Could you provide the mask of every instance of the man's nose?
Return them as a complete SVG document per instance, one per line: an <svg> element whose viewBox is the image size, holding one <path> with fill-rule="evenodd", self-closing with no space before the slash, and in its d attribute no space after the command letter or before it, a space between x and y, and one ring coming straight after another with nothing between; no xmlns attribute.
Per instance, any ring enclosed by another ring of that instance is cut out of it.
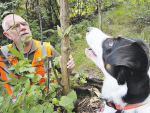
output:
<svg viewBox="0 0 150 113"><path fill-rule="evenodd" d="M26 27L21 24L20 23L20 28L21 32L22 30L26 30Z"/></svg>

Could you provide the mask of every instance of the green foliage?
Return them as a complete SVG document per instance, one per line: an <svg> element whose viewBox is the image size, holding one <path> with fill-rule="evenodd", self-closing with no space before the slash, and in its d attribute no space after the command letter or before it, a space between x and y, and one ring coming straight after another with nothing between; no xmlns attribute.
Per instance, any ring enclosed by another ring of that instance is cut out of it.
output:
<svg viewBox="0 0 150 113"><path fill-rule="evenodd" d="M37 22L39 21L36 19L34 20L29 20L29 24L32 34L33 38L37 40L40 40L41 35L40 37L41 34L40 33L40 27L36 27L39 26Z"/></svg>
<svg viewBox="0 0 150 113"><path fill-rule="evenodd" d="M31 65L31 61L26 58L24 58L23 53L9 47L8 48L19 60L17 63L9 67L8 70L14 71L13 72L13 74L8 74L9 78L12 78L6 82L4 83L8 83L12 85L16 85L12 88L13 94L8 96L4 99L3 97L0 97L0 109L5 113L10 113L8 112L15 113L30 113L34 112L39 113L53 113L59 111L58 107L63 107L60 109L65 110L69 113L71 113L74 108L73 102L77 101L77 96L75 91L72 90L68 95L64 96L61 95L62 89L59 84L54 82L55 77L53 69L49 74L50 79L48 80L50 81L49 86L49 92L50 93L46 94L46 89L47 82L43 82L39 85L38 86L38 82L41 78L45 78L46 80L47 81L47 74L46 72L44 77L38 74L34 74L36 73L36 68ZM37 59L38 61L43 60L46 66L47 62L45 62L46 55L45 55L41 57L44 59L38 58ZM12 103L11 99L13 95L17 98L16 102ZM58 57L54 59L55 63L55 65L58 65L59 61ZM82 82L80 83L85 83L85 77L86 79L85 75L80 81ZM66 34L69 33L70 28L68 28ZM21 78L19 77L14 77L15 73L17 76L21 76ZM60 74L58 72L56 73L60 76L58 77L61 78ZM23 46L23 43L18 45ZM83 71L78 74L83 74ZM29 38L31 37L26 37Z"/></svg>
<svg viewBox="0 0 150 113"><path fill-rule="evenodd" d="M83 76L84 70L81 70L80 72L73 77L71 78L70 79L71 82L70 82L72 86L79 86L77 85L82 84L87 83L86 78L87 75L85 73ZM81 77L82 76L84 77Z"/></svg>
<svg viewBox="0 0 150 113"><path fill-rule="evenodd" d="M65 35L68 35L71 29L72 25L70 26L66 29L65 30L63 34L61 29L57 24L57 29L58 35L60 38L64 38Z"/></svg>

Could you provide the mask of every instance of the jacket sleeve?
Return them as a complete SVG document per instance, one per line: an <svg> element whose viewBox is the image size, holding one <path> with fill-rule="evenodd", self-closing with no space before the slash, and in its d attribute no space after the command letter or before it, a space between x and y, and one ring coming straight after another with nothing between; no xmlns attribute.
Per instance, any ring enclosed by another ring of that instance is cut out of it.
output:
<svg viewBox="0 0 150 113"><path fill-rule="evenodd" d="M58 57L60 56L58 52L52 47L51 49L51 53L53 57L53 58Z"/></svg>

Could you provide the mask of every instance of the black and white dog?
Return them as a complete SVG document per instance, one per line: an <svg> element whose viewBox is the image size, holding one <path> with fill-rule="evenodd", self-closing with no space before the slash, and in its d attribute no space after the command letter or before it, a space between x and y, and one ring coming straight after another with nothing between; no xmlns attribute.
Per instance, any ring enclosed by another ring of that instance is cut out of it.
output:
<svg viewBox="0 0 150 113"><path fill-rule="evenodd" d="M87 29L86 38L87 42L90 47L85 49L85 52L88 57L100 68L105 76L105 78L102 89L102 95L105 102L104 106L97 112L104 113L150 113L150 80L149 63L149 58L148 53L149 50L147 46L144 42L139 39L133 39L128 37L122 36L113 37L107 35L97 28L89 27Z"/></svg>

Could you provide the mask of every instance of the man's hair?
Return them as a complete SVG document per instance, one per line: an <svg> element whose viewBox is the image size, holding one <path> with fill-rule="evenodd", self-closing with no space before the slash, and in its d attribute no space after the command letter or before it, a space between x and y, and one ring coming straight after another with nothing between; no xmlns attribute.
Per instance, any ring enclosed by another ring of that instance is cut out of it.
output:
<svg viewBox="0 0 150 113"><path fill-rule="evenodd" d="M8 26L5 21L6 17L12 15L17 15L15 14L10 13L4 17L2 21L2 27L5 32L8 28ZM18 14L18 16L19 16L19 15Z"/></svg>
<svg viewBox="0 0 150 113"><path fill-rule="evenodd" d="M8 25L6 23L4 19L2 21L2 27L5 32L8 28Z"/></svg>

